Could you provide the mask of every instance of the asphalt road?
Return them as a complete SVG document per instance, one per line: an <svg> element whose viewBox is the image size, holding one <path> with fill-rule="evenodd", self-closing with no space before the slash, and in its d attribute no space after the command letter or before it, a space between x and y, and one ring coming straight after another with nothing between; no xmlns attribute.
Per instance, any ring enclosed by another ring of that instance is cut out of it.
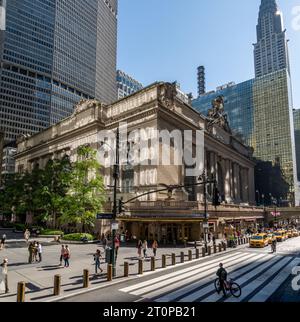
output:
<svg viewBox="0 0 300 322"><path fill-rule="evenodd" d="M124 282L84 294L62 300L62 302L133 302L137 301L152 302L275 302L300 302L300 292L292 289L292 280L296 277L292 275L292 268L300 265L300 236L279 244L277 254L271 254L270 247L262 249L252 249L248 247L240 248L229 253L220 254L194 262L185 264L171 269L140 277L133 280ZM223 262L229 274L242 288L242 296L237 299L231 296L224 298L215 292L214 285L215 276L219 262Z"/></svg>

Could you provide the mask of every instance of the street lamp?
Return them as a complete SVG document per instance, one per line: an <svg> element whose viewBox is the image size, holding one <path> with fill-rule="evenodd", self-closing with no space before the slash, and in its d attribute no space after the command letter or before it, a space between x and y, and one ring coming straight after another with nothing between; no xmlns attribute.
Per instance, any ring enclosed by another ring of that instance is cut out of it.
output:
<svg viewBox="0 0 300 322"><path fill-rule="evenodd" d="M110 258L110 263L112 266L112 272L114 278L116 275L116 263L115 244L116 232L118 228L116 222L118 211L117 196L117 192L120 173L120 162L119 157L120 133L119 128L118 126L116 135L115 162L113 170L113 177L114 181L113 190L113 201L112 222L111 226L112 236L112 244ZM113 148L106 142L101 142L106 145L113 151Z"/></svg>
<svg viewBox="0 0 300 322"><path fill-rule="evenodd" d="M265 210L265 196L266 195L262 194L262 198L264 210Z"/></svg>
<svg viewBox="0 0 300 322"><path fill-rule="evenodd" d="M115 222L117 218L118 209L117 208L117 189L119 178L120 173L119 162L119 144L120 136L119 127L117 128L116 143L116 155L114 169L113 176L114 180L113 201L113 206L112 227L112 247L111 260L113 276L114 278L116 275L116 265L115 246L116 231L117 229L116 224Z"/></svg>
<svg viewBox="0 0 300 322"><path fill-rule="evenodd" d="M211 179L209 179L207 175L205 170L204 170L202 175L199 178L200 182L201 180L203 185L204 205L204 219L203 224L204 236L205 250L207 253L208 249L208 244L207 246L209 228L208 221L207 199L207 183L212 183L213 181L214 186L213 193L213 205L214 203L216 207L219 203L217 200L214 200L218 195L218 191L216 187L216 179L215 181L213 174Z"/></svg>
<svg viewBox="0 0 300 322"><path fill-rule="evenodd" d="M256 190L257 204L258 208L260 205L260 194L259 190Z"/></svg>
<svg viewBox="0 0 300 322"><path fill-rule="evenodd" d="M271 199L271 204L275 205L274 206L274 210L275 210L274 214L275 220L276 228L278 228L277 213L277 205L278 201L274 196L273 198L272 194L269 194Z"/></svg>

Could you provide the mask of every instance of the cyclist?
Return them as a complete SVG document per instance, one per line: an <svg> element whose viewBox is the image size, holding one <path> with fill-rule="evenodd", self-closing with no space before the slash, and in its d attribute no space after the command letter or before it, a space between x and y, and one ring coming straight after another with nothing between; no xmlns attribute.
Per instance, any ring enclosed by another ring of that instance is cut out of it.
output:
<svg viewBox="0 0 300 322"><path fill-rule="evenodd" d="M217 272L216 275L218 276L220 285L220 290L219 288L218 293L219 295L222 290L225 298L226 295L227 279L227 272L224 268L222 263L220 263L219 266L220 267Z"/></svg>
<svg viewBox="0 0 300 322"><path fill-rule="evenodd" d="M273 251L271 252L276 253L277 240L278 239L274 238L272 240L272 246L271 244L272 250Z"/></svg>

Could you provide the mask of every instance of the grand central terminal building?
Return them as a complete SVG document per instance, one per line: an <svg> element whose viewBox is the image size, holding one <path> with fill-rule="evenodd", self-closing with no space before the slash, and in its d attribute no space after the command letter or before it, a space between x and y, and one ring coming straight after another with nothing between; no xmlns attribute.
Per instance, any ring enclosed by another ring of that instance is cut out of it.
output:
<svg viewBox="0 0 300 322"><path fill-rule="evenodd" d="M212 175L216 178L222 204L216 208L211 205L212 191L211 186L207 187L209 226L211 231L221 236L228 227L246 228L262 222L264 218L263 210L255 207L254 162L252 158L253 151L233 136L228 124L222 98L215 98L208 116L201 115L192 108L188 97L183 94L175 84L159 82L149 86L136 93L107 106L96 100L81 101L75 108L73 115L40 133L32 136L19 138L16 159L16 172L31 171L35 166L44 167L49 159L69 155L72 161L76 160L78 146L88 144L101 153L103 178L107 189L107 201L104 207L106 212L112 209L113 162L110 162L108 150L104 148L104 141L98 139L104 131L116 132L120 124L126 124L128 133L144 130L144 135L149 142L149 150L142 162L130 162L122 164L120 174L118 197L125 201L147 192L158 190L165 186L186 185L190 188L175 190L171 196L165 192L148 194L126 205L126 212L118 217L120 233L129 232L131 236L169 242L186 238L190 240L199 240L203 232L203 221L204 205L203 186L193 186L198 180L199 174L187 175L190 164L178 164L174 161L176 157L179 138L171 135L169 147L165 147L163 140L157 140L157 146L160 153L169 148L171 164L162 164L161 154L155 164L149 159L152 152L151 139L161 132L175 133L193 133L191 137L193 158L199 146L196 133L203 133L203 143L202 147L203 157L202 165L208 178ZM102 234L110 231L110 220L97 220L96 226L97 233ZM126 147L138 144L139 138L128 134L126 142L121 139L120 148L122 153ZM135 161L135 155L130 157ZM114 145L110 145L113 151Z"/></svg>

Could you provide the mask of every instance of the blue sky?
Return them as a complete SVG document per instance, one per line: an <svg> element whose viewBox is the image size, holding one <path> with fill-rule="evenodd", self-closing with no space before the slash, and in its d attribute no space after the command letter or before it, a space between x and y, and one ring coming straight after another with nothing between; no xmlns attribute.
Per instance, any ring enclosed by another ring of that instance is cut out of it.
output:
<svg viewBox="0 0 300 322"><path fill-rule="evenodd" d="M256 27L260 0L119 0L118 60L118 68L128 73L145 85L158 81L178 81L185 92L192 92L195 96L197 92L196 67L202 64L206 67L207 90L211 90L230 81L240 82L254 77L253 48L252 44L256 41ZM280 8L284 15L284 21L288 36L293 85L294 107L300 109L300 18L298 31L293 28L293 22L296 16L292 14L292 9L300 5L300 0L277 0Z"/></svg>

